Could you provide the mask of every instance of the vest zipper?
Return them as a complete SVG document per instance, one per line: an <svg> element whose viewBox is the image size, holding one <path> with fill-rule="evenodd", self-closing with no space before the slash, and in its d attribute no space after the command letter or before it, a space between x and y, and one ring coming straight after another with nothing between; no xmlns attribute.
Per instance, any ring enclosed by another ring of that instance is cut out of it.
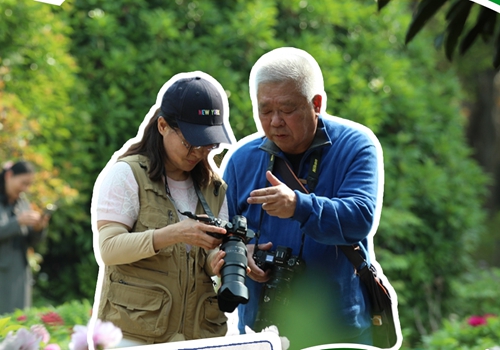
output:
<svg viewBox="0 0 500 350"><path fill-rule="evenodd" d="M120 279L119 281L118 279L118 283L125 285L128 285L136 287L142 287L146 288L146 286L144 285L133 283L128 282L123 280L124 279Z"/></svg>

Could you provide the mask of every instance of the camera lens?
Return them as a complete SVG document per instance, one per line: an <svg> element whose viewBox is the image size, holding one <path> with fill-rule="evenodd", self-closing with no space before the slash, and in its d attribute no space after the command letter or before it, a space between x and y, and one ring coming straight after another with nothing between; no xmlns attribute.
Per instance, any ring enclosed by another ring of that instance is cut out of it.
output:
<svg viewBox="0 0 500 350"><path fill-rule="evenodd" d="M232 312L240 303L244 304L248 302L248 290L245 284L246 270L248 261L247 260L247 249L245 243L239 236L231 236L221 245L221 250L225 251L226 255L224 259L225 262L221 270L221 286L218 293L219 310L226 312Z"/></svg>

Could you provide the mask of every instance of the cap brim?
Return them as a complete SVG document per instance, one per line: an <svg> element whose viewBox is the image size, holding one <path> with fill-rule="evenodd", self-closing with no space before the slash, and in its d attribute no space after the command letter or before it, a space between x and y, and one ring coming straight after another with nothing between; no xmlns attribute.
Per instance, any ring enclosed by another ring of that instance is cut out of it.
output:
<svg viewBox="0 0 500 350"><path fill-rule="evenodd" d="M231 140L228 135L224 126L225 125L204 125L188 123L177 120L177 122L182 133L187 142L193 146L203 146L207 145L224 143L227 144L231 144Z"/></svg>

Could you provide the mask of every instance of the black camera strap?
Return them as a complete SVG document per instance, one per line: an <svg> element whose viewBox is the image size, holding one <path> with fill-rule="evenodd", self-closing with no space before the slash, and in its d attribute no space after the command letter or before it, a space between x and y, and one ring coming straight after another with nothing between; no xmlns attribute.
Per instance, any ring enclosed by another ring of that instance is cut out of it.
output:
<svg viewBox="0 0 500 350"><path fill-rule="evenodd" d="M200 201L203 207L206 214L210 217L215 217L212 212L208 204L199 187L196 183L194 183L194 187Z"/></svg>
<svg viewBox="0 0 500 350"><path fill-rule="evenodd" d="M281 175L289 187L294 190L298 190L304 193L310 193L303 185L307 185L311 192L314 192L316 186L319 178L319 168L321 159L322 151L321 149L315 149L312 154L308 174L306 179L299 179L295 174L288 163L282 158L271 154L268 166L268 170L274 173L275 171Z"/></svg>
<svg viewBox="0 0 500 350"><path fill-rule="evenodd" d="M205 212L209 217L213 218L214 216L208 204L199 187L197 183L193 180L193 185L196 193L201 204ZM167 196L177 210L178 211L180 212L177 207L173 198L170 191L167 180L166 172L164 169L164 179L165 191Z"/></svg>
<svg viewBox="0 0 500 350"><path fill-rule="evenodd" d="M267 169L273 173L279 173L283 178L285 183L293 190L298 190L304 193L309 193L309 192L304 185L306 185L313 191L317 184L319 176L319 166L321 158L321 149L317 149L313 151L307 179L299 179L295 174L287 162L282 158L271 154ZM261 209L258 229L255 235L256 239L255 246L257 250L260 231L265 210ZM301 237L301 243L298 257L302 259L302 256L305 238L304 232Z"/></svg>

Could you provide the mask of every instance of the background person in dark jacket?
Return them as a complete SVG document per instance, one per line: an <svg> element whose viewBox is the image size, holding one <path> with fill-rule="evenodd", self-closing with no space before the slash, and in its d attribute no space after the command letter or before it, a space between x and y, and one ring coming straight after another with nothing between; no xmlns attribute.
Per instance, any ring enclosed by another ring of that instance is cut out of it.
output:
<svg viewBox="0 0 500 350"><path fill-rule="evenodd" d="M32 275L27 259L27 248L43 240L45 233L45 229L49 221L49 217L31 209L30 204L26 198L25 193L33 183L35 170L31 163L24 161L14 163L10 162L5 165L0 175L0 309L0 314L13 312L17 308L21 309L31 306Z"/></svg>

